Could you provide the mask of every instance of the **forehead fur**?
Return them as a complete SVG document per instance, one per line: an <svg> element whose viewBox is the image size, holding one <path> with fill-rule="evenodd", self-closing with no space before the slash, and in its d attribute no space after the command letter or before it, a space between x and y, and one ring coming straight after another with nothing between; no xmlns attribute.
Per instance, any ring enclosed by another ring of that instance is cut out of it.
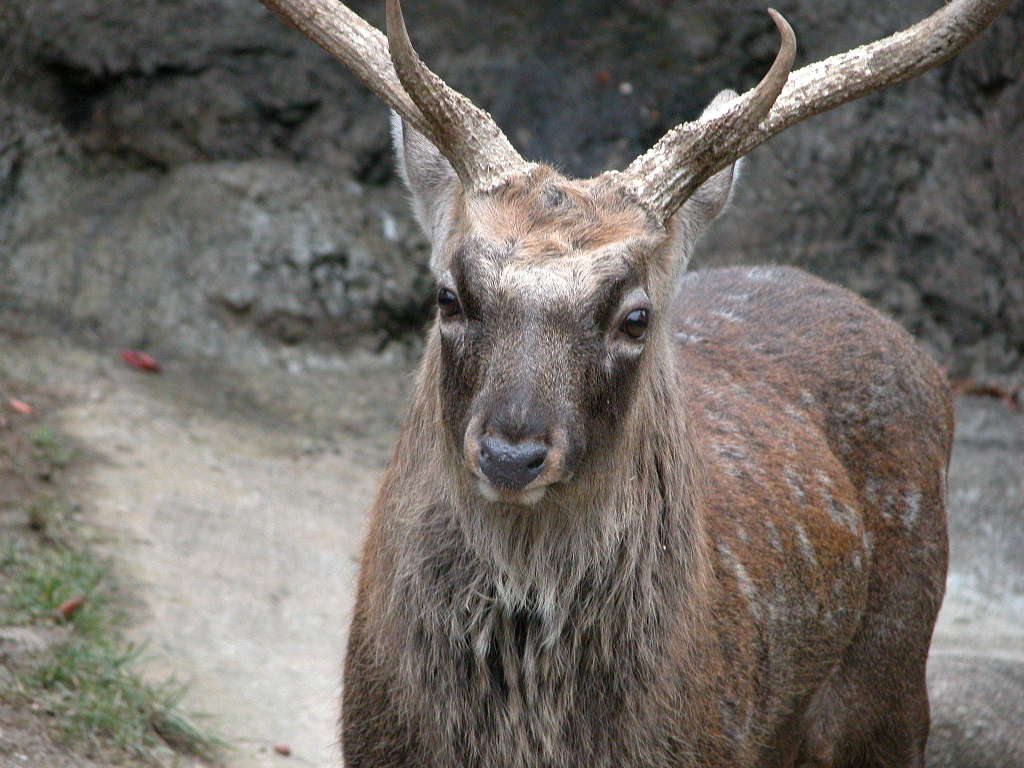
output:
<svg viewBox="0 0 1024 768"><path fill-rule="evenodd" d="M499 292L520 294L527 288L531 293L558 294L581 298L589 293L597 282L628 268L638 255L652 252L665 238L665 230L616 187L597 179L569 180L545 167L490 195L466 200L451 240Z"/></svg>
<svg viewBox="0 0 1024 768"><path fill-rule="evenodd" d="M494 242L516 244L520 260L545 260L576 252L596 251L613 244L635 239L656 237L664 231L640 207L628 199L619 188L598 179L570 180L545 167L508 185L497 193L467 201L465 222L477 235Z"/></svg>

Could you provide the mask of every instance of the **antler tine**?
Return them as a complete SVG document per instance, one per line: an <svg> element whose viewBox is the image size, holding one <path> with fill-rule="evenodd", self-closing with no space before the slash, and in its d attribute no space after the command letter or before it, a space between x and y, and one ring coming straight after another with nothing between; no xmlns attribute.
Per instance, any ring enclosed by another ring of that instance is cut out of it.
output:
<svg viewBox="0 0 1024 768"><path fill-rule="evenodd" d="M795 56L796 42L793 30L781 14L770 8L769 13L781 36L780 48L770 69L757 86L693 122L680 124L671 130L649 151L635 160L622 174L622 179L644 205L666 220L714 171L704 173L707 166L718 170L731 162L740 143L768 113L787 81Z"/></svg>
<svg viewBox="0 0 1024 768"><path fill-rule="evenodd" d="M801 68L793 73L766 119L740 143L739 150L741 156L770 138L802 120L859 98L875 90L913 78L945 62L970 43L1010 4L1011 0L953 0L927 18L907 29L880 40Z"/></svg>
<svg viewBox="0 0 1024 768"><path fill-rule="evenodd" d="M756 88L701 119L675 127L617 177L637 199L665 221L706 179L768 139L806 118L858 98L880 88L910 79L944 62L975 38L1009 4L1010 0L954 0L918 24L883 39L802 68L791 74L767 111L752 119L764 101L755 94L771 77L771 72ZM781 17L770 11L786 44Z"/></svg>
<svg viewBox="0 0 1024 768"><path fill-rule="evenodd" d="M352 72L415 129L429 138L451 163L465 186L481 192L490 191L502 185L513 175L529 171L533 166L522 159L489 115L446 84L423 64L412 49L397 0L387 0L388 29L394 39L390 40L343 4L329 0L261 0L266 6L315 42Z"/></svg>
<svg viewBox="0 0 1024 768"><path fill-rule="evenodd" d="M463 183L477 190L486 192L505 183L511 175L527 171L534 166L523 160L489 114L475 105L467 98L450 87L424 64L414 50L406 28L399 0L387 0L387 32L392 61L402 85L433 127L431 137L438 148L450 161Z"/></svg>

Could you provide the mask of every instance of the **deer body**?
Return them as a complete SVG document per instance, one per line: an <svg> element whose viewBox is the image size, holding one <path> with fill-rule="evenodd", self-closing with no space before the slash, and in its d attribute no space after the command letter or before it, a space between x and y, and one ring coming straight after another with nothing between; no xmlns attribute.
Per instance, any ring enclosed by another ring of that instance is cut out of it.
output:
<svg viewBox="0 0 1024 768"><path fill-rule="evenodd" d="M848 292L791 269L761 268L684 273L694 242L728 203L737 158L804 118L937 66L979 34L1010 0L954 0L908 30L794 71L795 33L777 12L769 11L781 37L780 51L762 82L742 95L723 90L697 120L677 126L625 169L578 181L521 158L491 118L429 70L413 50L397 0L387 0L387 39L335 0L263 0L345 63L393 108L396 155L418 219L431 243L438 306L406 421L372 513L346 660L341 741L349 768L709 768L891 766L922 768L929 721L924 668L946 573L945 480L952 435L951 397L941 374L903 331Z"/></svg>
<svg viewBox="0 0 1024 768"><path fill-rule="evenodd" d="M529 517L493 518L461 480L441 431L441 335L432 332L407 421L373 515L347 660L344 744L350 766L711 766L909 764L928 733L924 664L946 572L944 485L952 432L951 404L944 378L902 330L848 293L791 268L696 272L684 278L671 335L675 352L650 371L621 450L633 460L617 460L589 494L590 506L536 509ZM616 529L611 544L584 528L598 522ZM475 530L472 520L495 530Z"/></svg>

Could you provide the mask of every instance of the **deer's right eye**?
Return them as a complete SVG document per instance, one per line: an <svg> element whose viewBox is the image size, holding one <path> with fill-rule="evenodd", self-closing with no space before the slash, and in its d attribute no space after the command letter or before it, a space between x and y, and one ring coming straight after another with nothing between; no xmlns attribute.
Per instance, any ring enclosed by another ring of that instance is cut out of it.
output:
<svg viewBox="0 0 1024 768"><path fill-rule="evenodd" d="M461 310L460 304L458 299L454 292L446 288L442 287L438 290L437 299L437 304L443 317L452 317L458 314Z"/></svg>

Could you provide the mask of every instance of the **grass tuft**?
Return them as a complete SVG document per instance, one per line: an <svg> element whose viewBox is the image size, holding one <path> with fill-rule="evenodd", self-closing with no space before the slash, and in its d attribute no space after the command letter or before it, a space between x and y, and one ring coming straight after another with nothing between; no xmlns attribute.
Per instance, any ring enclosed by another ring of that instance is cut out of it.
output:
<svg viewBox="0 0 1024 768"><path fill-rule="evenodd" d="M213 760L223 743L211 736L181 712L179 706L184 689L172 681L156 685L144 682L134 669L143 649L116 638L106 640L73 638L55 651L52 661L37 667L26 683L45 693L44 703L60 722L63 736L68 743L95 748L111 746L139 758L153 758L158 747L165 745L177 751Z"/></svg>
<svg viewBox="0 0 1024 768"><path fill-rule="evenodd" d="M0 572L6 583L0 591L0 625L37 625L59 621L57 608L74 597L84 598L82 606L67 619L71 632L41 660L17 672L17 691L37 708L52 714L63 740L78 751L114 750L158 765L160 752L168 750L215 761L225 744L180 710L184 687L173 680L157 684L144 680L136 667L144 649L124 639L125 615L119 608L108 563L89 548L35 544L20 540L9 545L0 556Z"/></svg>
<svg viewBox="0 0 1024 768"><path fill-rule="evenodd" d="M165 765L186 755L215 762L226 745L181 711L184 688L173 680L157 684L143 678L138 665L143 649L124 638L128 620L109 562L90 546L88 532L74 520L73 510L55 479L78 458L78 450L68 438L45 425L28 432L25 441L9 430L0 442L0 472L17 492L7 494L7 521L18 510L22 526L6 528L13 534L0 544L0 627L39 627L50 645L11 666L11 673L0 679L0 700L46 713L58 736L76 753L133 759L131 764ZM56 623L64 625L67 631L55 633L43 629ZM67 608L73 599L76 609Z"/></svg>
<svg viewBox="0 0 1024 768"><path fill-rule="evenodd" d="M76 456L76 449L69 439L46 426L42 426L35 430L30 438L40 458L53 469L63 469L69 466Z"/></svg>

